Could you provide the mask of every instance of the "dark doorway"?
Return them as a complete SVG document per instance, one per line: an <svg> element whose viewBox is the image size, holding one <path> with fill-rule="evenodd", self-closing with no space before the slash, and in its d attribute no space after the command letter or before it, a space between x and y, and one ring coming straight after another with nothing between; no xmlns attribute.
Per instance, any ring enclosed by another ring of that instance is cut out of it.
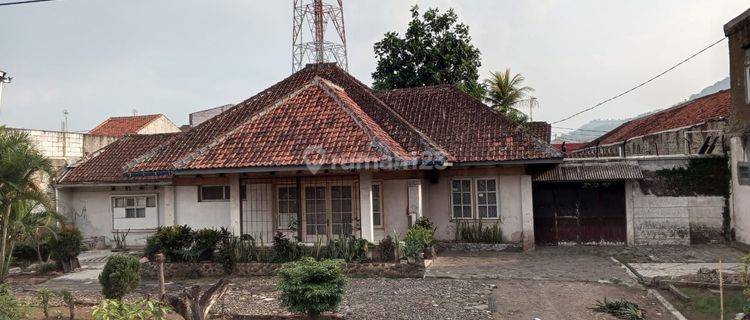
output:
<svg viewBox="0 0 750 320"><path fill-rule="evenodd" d="M626 243L626 219L625 190L623 182L566 182L564 183L535 183L533 187L534 221L536 243L542 245L555 245L563 243L594 244L611 243Z"/></svg>

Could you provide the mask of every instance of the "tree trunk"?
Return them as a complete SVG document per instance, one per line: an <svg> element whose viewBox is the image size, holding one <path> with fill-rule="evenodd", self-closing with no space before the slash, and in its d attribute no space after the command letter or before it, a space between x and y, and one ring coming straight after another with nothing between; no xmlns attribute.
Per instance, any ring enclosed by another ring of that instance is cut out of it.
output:
<svg viewBox="0 0 750 320"><path fill-rule="evenodd" d="M6 251L8 243L7 232L8 234L9 223L11 211L12 207L10 202L8 202L5 212L3 213L2 226L2 238L0 241L0 283L4 283L5 279L7 275L8 266L6 265L10 263L6 257Z"/></svg>
<svg viewBox="0 0 750 320"><path fill-rule="evenodd" d="M36 243L36 250L38 261L40 265L44 263L41 253L41 242L39 241L35 241Z"/></svg>
<svg viewBox="0 0 750 320"><path fill-rule="evenodd" d="M211 309L223 296L228 291L229 285L229 281L225 279L220 279L217 283L213 285L201 294L201 287L197 285L185 290L179 296L171 295L164 295L162 299L171 306L174 311L180 315L186 320L206 320Z"/></svg>

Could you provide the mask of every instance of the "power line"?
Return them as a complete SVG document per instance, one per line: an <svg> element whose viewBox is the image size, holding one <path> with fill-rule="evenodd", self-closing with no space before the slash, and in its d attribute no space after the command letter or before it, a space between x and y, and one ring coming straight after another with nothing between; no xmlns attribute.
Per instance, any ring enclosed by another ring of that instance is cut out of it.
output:
<svg viewBox="0 0 750 320"><path fill-rule="evenodd" d="M24 1L18 1L10 2L0 3L0 6L5 6L14 5L25 4L43 2L54 1L56 0L26 0Z"/></svg>
<svg viewBox="0 0 750 320"><path fill-rule="evenodd" d="M605 133L610 131L602 130L584 129L580 129L564 127L552 126L552 128L559 129L568 130L579 131L596 132Z"/></svg>
<svg viewBox="0 0 750 320"><path fill-rule="evenodd" d="M670 67L662 72L639 84L621 93L604 100L591 107L582 110L567 117L557 121L550 123L554 124L566 121L579 115L594 109L606 103L616 99L636 90L645 85L653 81L676 68L723 41L727 37L724 37L719 40L709 45L676 64Z"/></svg>

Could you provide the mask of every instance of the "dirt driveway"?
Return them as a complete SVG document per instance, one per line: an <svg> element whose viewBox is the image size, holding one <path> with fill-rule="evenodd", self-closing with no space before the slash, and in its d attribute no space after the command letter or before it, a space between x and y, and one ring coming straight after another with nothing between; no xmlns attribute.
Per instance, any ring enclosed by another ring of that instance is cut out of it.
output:
<svg viewBox="0 0 750 320"><path fill-rule="evenodd" d="M497 310L494 314L495 319L615 319L610 316L593 312L590 308L600 299L627 299L637 303L646 311L649 319L672 319L672 315L661 306L656 299L648 296L647 291L632 278L621 264L606 254L595 249L575 247L541 247L532 252L447 252L440 254L428 271L427 277L436 278L469 279L489 281L497 286L492 293L497 302Z"/></svg>

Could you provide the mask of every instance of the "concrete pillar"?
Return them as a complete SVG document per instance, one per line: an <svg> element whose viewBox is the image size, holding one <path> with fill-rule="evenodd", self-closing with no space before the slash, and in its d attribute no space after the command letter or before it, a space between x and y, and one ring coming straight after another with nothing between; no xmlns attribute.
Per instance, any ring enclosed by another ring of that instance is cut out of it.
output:
<svg viewBox="0 0 750 320"><path fill-rule="evenodd" d="M371 242L374 242L374 231L372 205L372 175L368 172L360 172L359 177L359 187L360 211L361 233L361 237Z"/></svg>
<svg viewBox="0 0 750 320"><path fill-rule="evenodd" d="M165 210L164 215L164 220L160 222L162 226L171 226L176 224L176 211L175 186L164 186L164 206Z"/></svg>
<svg viewBox="0 0 750 320"><path fill-rule="evenodd" d="M625 181L625 196L626 218L626 243L629 247L635 245L634 236L634 188L638 187L637 182L635 181Z"/></svg>
<svg viewBox="0 0 750 320"><path fill-rule="evenodd" d="M524 251L528 250L532 250L535 248L534 227L532 184L531 176L527 175L523 175L520 177L521 199L522 229L522 246Z"/></svg>
<svg viewBox="0 0 750 320"><path fill-rule="evenodd" d="M230 177L230 228L233 234L238 236L241 235L241 205L240 198L241 200L240 189L240 180L238 174L231 174Z"/></svg>
<svg viewBox="0 0 750 320"><path fill-rule="evenodd" d="M407 210L411 223L413 223L419 218L423 216L423 198L422 193L423 191L422 180L418 179L411 179L407 181L408 205Z"/></svg>

